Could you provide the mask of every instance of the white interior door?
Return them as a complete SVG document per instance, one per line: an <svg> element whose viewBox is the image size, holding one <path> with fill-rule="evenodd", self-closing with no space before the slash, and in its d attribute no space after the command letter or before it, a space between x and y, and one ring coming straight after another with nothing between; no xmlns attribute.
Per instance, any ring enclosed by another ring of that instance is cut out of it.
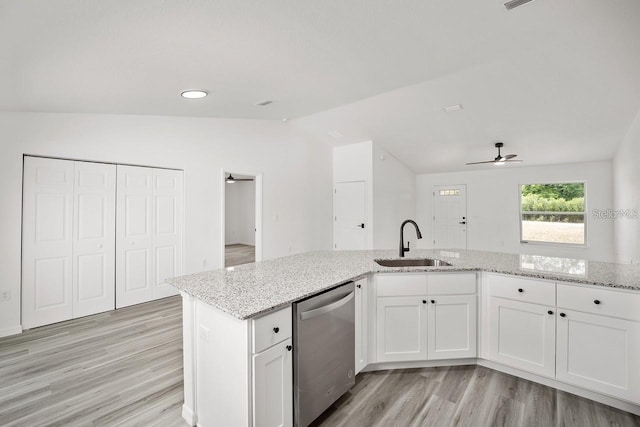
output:
<svg viewBox="0 0 640 427"><path fill-rule="evenodd" d="M445 248L466 249L467 245L466 233L467 229L466 196L466 185L439 186L434 186L433 197L433 213L434 247L441 248Z"/></svg>
<svg viewBox="0 0 640 427"><path fill-rule="evenodd" d="M365 227L367 227L366 220L366 187L365 182L344 182L342 183L336 183L334 191L334 249L341 250L362 250L367 249L367 243Z"/></svg>
<svg viewBox="0 0 640 427"><path fill-rule="evenodd" d="M183 214L182 210L183 202L183 172L174 170L153 169L154 236L153 241L155 274L155 280L153 290L154 299L177 295L178 291L173 287L165 283L166 279L182 275L182 234Z"/></svg>
<svg viewBox="0 0 640 427"><path fill-rule="evenodd" d="M117 204L116 227L116 308L119 308L152 300L154 290L155 272L153 266L153 233L154 229L153 220L153 169L149 168L117 165Z"/></svg>
<svg viewBox="0 0 640 427"><path fill-rule="evenodd" d="M115 309L115 221L116 165L86 162L68 162L74 164L75 173L73 240L73 314L74 318Z"/></svg>
<svg viewBox="0 0 640 427"><path fill-rule="evenodd" d="M22 281L23 299L22 320L23 328L27 329L72 318L72 263L74 168L74 162L61 160L31 157L24 157L23 196L23 248Z"/></svg>

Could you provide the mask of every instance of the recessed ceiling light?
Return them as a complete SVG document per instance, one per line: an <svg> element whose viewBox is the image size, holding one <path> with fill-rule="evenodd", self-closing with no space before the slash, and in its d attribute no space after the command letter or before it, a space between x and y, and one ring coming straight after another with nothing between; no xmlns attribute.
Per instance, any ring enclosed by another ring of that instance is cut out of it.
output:
<svg viewBox="0 0 640 427"><path fill-rule="evenodd" d="M193 99L197 99L206 97L209 94L205 91L201 90L187 90L180 93L183 98Z"/></svg>
<svg viewBox="0 0 640 427"><path fill-rule="evenodd" d="M257 106L265 106L270 104L274 102L270 100L264 100L254 104Z"/></svg>
<svg viewBox="0 0 640 427"><path fill-rule="evenodd" d="M282 118L282 120L281 118L282 122L287 122L288 120L288 118Z"/></svg>
<svg viewBox="0 0 640 427"><path fill-rule="evenodd" d="M448 106L444 108L444 111L448 113L462 110L463 108L464 107L460 104L458 104L454 105Z"/></svg>

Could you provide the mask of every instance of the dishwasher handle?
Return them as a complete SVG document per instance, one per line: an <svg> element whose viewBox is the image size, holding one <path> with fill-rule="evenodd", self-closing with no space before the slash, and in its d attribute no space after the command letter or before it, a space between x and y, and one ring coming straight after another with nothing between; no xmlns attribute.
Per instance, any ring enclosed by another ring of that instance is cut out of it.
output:
<svg viewBox="0 0 640 427"><path fill-rule="evenodd" d="M319 316L330 312L342 306L351 300L355 296L353 291L347 295L339 300L329 304L313 309L306 311L300 313L300 319L305 320Z"/></svg>

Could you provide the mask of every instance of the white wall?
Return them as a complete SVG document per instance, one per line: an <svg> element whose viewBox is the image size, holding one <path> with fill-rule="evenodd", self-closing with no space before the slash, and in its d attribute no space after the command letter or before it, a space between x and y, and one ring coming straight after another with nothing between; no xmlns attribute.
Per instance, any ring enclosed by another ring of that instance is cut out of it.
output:
<svg viewBox="0 0 640 427"><path fill-rule="evenodd" d="M330 248L332 243L332 147L316 141L286 123L273 121L147 116L72 114L0 113L0 193L2 197L0 216L0 289L11 291L11 301L0 303L0 332L15 329L20 321L21 187L23 153L92 160L185 169L185 274L221 267L221 170L247 170L263 173L263 258L267 259L298 252Z"/></svg>
<svg viewBox="0 0 640 427"><path fill-rule="evenodd" d="M226 184L225 189L225 244L236 244L255 245L255 181L238 181L232 184Z"/></svg>
<svg viewBox="0 0 640 427"><path fill-rule="evenodd" d="M416 207L416 176L414 172L392 155L373 144L373 243L373 249L396 249L399 245L400 226L405 219L415 219ZM406 225L405 230L405 242L409 241L411 247L415 247L417 239L415 231L412 225Z"/></svg>
<svg viewBox="0 0 640 427"><path fill-rule="evenodd" d="M610 161L534 167L507 167L502 169L492 168L480 171L418 175L417 180L417 215L425 238L419 242L420 247L431 248L433 243L432 220L432 193L434 185L446 185L467 184L467 245L468 249L518 253L527 253L590 259L595 260L612 261L614 252L613 221L604 219L595 219L589 214L593 208L606 209L613 206L612 183L612 166ZM545 245L520 243L519 216L519 185L533 183L569 182L570 181L585 181L587 189L586 199L587 219L587 248L573 248Z"/></svg>
<svg viewBox="0 0 640 427"><path fill-rule="evenodd" d="M415 219L415 174L406 166L397 159L371 141L361 143L339 146L334 149L334 182L364 181L367 189L367 248L372 249L394 249L399 247L399 227L404 219ZM406 236L414 248L416 240L415 232L408 229Z"/></svg>
<svg viewBox="0 0 640 427"><path fill-rule="evenodd" d="M613 164L614 196L614 209L621 210L640 211L640 112L639 112L617 151ZM615 253L618 262L631 263L640 263L640 218L635 217L632 212L632 217L622 216L614 219L615 239Z"/></svg>

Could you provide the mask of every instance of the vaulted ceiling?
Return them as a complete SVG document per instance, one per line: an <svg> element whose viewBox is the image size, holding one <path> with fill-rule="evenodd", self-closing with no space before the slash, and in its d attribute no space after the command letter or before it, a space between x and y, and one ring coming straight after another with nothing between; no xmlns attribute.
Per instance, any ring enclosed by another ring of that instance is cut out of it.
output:
<svg viewBox="0 0 640 427"><path fill-rule="evenodd" d="M284 125L297 126L330 143L341 144L373 139L417 172L460 170L465 162L494 157L493 142L505 141L505 154L515 152L529 165L610 159L640 107L640 2L636 0L538 0L508 12L500 0L410 0L399 2L375 0L324 1L288 0L172 0L100 1L96 0L0 0L0 111L31 111L170 115L290 120ZM211 95L201 100L183 100L178 93L189 88L206 89ZM464 110L445 114L443 107L461 103ZM266 98L274 103L263 107L254 105Z"/></svg>

